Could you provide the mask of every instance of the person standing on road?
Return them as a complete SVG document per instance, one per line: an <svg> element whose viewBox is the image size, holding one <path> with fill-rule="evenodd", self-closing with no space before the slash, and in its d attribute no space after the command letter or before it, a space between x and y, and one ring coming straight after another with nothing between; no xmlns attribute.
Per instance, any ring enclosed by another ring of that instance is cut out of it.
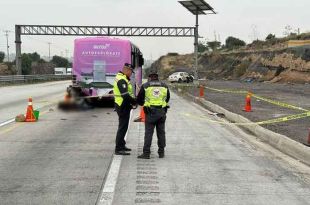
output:
<svg viewBox="0 0 310 205"><path fill-rule="evenodd" d="M152 143L152 139L155 126L156 128L157 135L158 141L158 150L159 158L164 158L165 152L166 140L165 131L165 127L166 115L168 107L168 103L170 98L170 92L166 84L160 82L157 72L151 72L149 76L149 82L143 84L137 97L137 101L139 105L144 106L144 110L146 118L145 119L145 134L144 141L143 154L137 157L144 159L150 159L150 148Z"/></svg>
<svg viewBox="0 0 310 205"><path fill-rule="evenodd" d="M115 152L116 155L131 155L127 152L132 150L126 146L125 136L128 129L129 122L131 109L136 106L136 99L134 98L134 94L132 85L130 82L130 78L134 70L133 66L131 64L125 63L122 70L116 76L113 88L115 105L115 109L118 115L119 119L119 123L115 143L116 141Z"/></svg>

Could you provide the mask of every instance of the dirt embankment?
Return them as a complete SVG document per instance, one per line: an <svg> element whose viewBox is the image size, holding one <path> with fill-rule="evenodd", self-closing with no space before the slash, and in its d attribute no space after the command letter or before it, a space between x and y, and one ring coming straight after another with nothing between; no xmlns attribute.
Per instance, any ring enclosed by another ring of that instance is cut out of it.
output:
<svg viewBox="0 0 310 205"><path fill-rule="evenodd" d="M12 68L14 67L5 63L0 63L0 75L11 75L15 74L15 68Z"/></svg>
<svg viewBox="0 0 310 205"><path fill-rule="evenodd" d="M262 82L266 81L271 82L306 83L310 83L310 47L298 47L296 48L292 48L272 51L268 50L264 50L247 52L242 51L238 52L222 52L205 53L199 56L199 77L216 80L217 79L234 80L255 81ZM152 69L158 70L162 78L167 78L172 73L178 71L185 71L193 73L194 56L191 54L184 55L168 54L169 55L163 56L152 65Z"/></svg>
<svg viewBox="0 0 310 205"><path fill-rule="evenodd" d="M259 96L279 102L285 103L308 110L310 110L310 84L305 85L303 84L284 84L280 83L276 84L258 83L257 82L251 83L231 81L216 80L216 81L209 80L205 82L207 86L218 89L230 89L242 91L250 91ZM245 100L246 94L230 93L218 92L214 90L206 89L205 92L205 99L222 107L231 112L236 113L254 122L258 122L304 113L304 111L293 109L272 104L256 98L252 97L251 103L252 107L252 112L244 112ZM285 135L294 140L301 143L310 145L308 142L308 135L310 127L310 117L292 120L262 125L260 125L272 131ZM183 87L181 83L182 92L187 92L195 96L199 96L199 88L193 86Z"/></svg>
<svg viewBox="0 0 310 205"><path fill-rule="evenodd" d="M54 71L55 65L51 63L44 63L32 62L31 67L30 75L39 75L50 74L54 74ZM15 65L11 63L0 63L0 75L16 75L17 72L15 68Z"/></svg>

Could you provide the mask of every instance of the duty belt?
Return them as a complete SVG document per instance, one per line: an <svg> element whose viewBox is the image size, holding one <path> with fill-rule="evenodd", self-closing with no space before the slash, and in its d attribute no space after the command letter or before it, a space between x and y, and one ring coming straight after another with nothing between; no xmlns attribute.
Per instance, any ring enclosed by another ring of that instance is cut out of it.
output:
<svg viewBox="0 0 310 205"><path fill-rule="evenodd" d="M160 106L155 106L151 105L150 108L155 108L160 109L164 107Z"/></svg>

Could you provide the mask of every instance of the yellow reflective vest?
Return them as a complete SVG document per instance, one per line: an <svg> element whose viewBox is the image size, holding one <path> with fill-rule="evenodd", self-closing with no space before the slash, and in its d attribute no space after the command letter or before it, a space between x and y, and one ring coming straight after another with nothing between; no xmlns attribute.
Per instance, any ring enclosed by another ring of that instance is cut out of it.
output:
<svg viewBox="0 0 310 205"><path fill-rule="evenodd" d="M153 86L151 83L150 85L144 88L145 90L145 101L144 105L145 107L149 107L153 106L165 108L167 105L167 101L166 103L168 88L162 85L163 84Z"/></svg>
<svg viewBox="0 0 310 205"><path fill-rule="evenodd" d="M116 75L115 81L113 87L114 99L115 103L119 106L121 106L123 102L123 95L128 94L126 93L121 94L117 84L119 80L125 80L127 84L128 89L128 93L131 97L135 97L134 96L132 85L127 78L127 76L120 72Z"/></svg>

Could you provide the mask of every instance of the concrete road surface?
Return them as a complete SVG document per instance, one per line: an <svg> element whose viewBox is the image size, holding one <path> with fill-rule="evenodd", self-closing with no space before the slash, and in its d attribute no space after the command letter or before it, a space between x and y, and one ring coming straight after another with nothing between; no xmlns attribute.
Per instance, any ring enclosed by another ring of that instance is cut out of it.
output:
<svg viewBox="0 0 310 205"><path fill-rule="evenodd" d="M133 124L128 135L131 146L136 148L131 156L123 158L115 190L113 205L146 204L192 205L239 204L272 204L303 205L310 204L310 174L309 167L297 163L293 160L284 156L263 144L259 146L245 141L249 135L234 127L207 122L205 118L220 120L207 114L205 110L174 95L172 95L171 109L168 114L167 131L167 142L166 155L165 159L159 159L157 153L157 138L153 138L152 155L150 160L137 159L137 155L142 153L143 143L143 124Z"/></svg>
<svg viewBox="0 0 310 205"><path fill-rule="evenodd" d="M129 204L289 204L309 204L310 195L309 168L290 158L257 141L250 142L251 136L232 126L211 123L205 119L221 120L213 116L208 115L204 109L173 94L167 124L167 141L166 158L160 160L157 155L156 136L153 141L152 156L151 160L138 160L137 155L142 152L144 127L142 123L131 123L127 137L128 146L133 148L132 155L123 157L113 157L115 135L117 126L117 116L112 108L100 108L79 112L72 112L66 113L59 111L52 105L42 108L40 122L32 123L13 123L0 127L0 204L97 204L112 204L103 196L114 196L113 201L114 205ZM137 117L139 110L135 110L132 116Z"/></svg>
<svg viewBox="0 0 310 205"><path fill-rule="evenodd" d="M28 205L57 204L95 204L101 188L104 178L109 166L114 149L114 143L117 124L117 119L112 108L106 108L96 109L80 112L74 112L66 113L58 111L53 106L42 110L43 114L38 122L32 123L15 123L0 128L0 205L27 204Z"/></svg>
<svg viewBox="0 0 310 205"><path fill-rule="evenodd" d="M1 94L0 101L0 124L5 121L13 118L19 114L25 114L28 103L28 98L31 97L33 98L34 108L39 108L58 101L59 99L63 99L64 94L68 85L70 85L71 81L58 81L56 82L52 82L36 84L0 87L0 96Z"/></svg>

